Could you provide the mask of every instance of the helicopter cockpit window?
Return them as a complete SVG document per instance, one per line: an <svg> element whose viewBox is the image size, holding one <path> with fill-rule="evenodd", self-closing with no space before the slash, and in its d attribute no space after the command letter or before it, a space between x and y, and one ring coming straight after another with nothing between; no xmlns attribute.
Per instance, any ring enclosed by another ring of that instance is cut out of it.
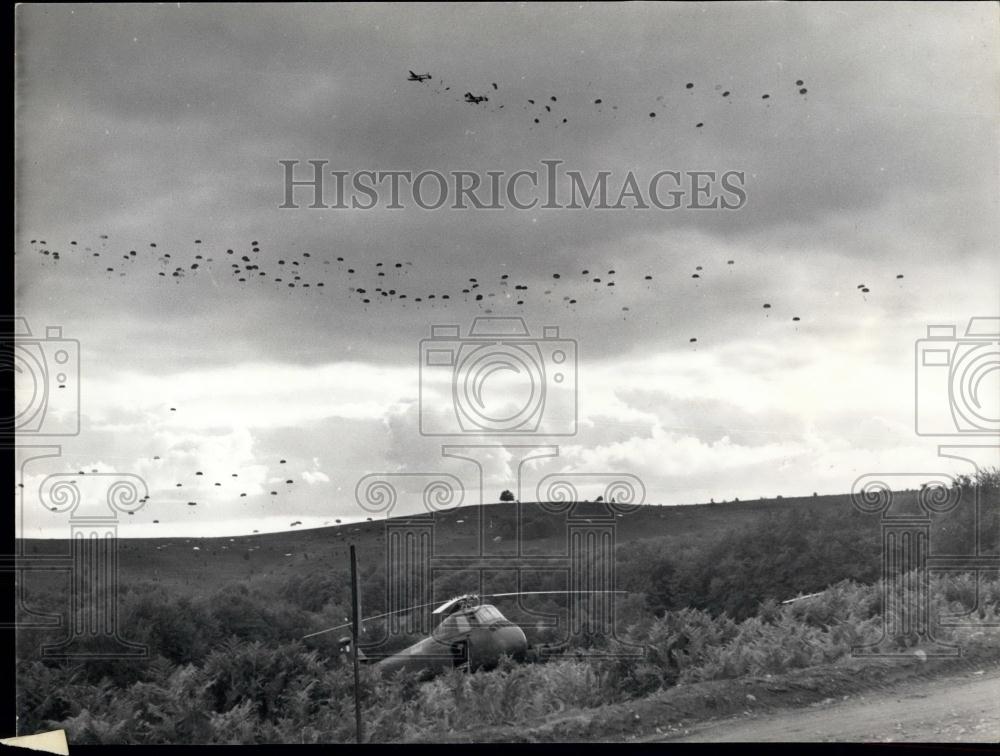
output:
<svg viewBox="0 0 1000 756"><path fill-rule="evenodd" d="M467 617L461 614L456 614L447 618L442 624L442 629L450 633L463 633L470 630L470 625Z"/></svg>
<svg viewBox="0 0 1000 756"><path fill-rule="evenodd" d="M491 606L484 605L478 608L476 612L476 617L480 623L487 624L503 619L503 617L498 610Z"/></svg>

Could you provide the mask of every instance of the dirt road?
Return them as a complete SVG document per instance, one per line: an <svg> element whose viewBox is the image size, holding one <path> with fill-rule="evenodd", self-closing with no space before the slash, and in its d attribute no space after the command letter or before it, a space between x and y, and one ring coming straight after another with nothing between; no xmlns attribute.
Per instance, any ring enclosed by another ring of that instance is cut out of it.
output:
<svg viewBox="0 0 1000 756"><path fill-rule="evenodd" d="M948 676L931 681L914 681L901 684L894 688L856 695L835 701L831 699L804 708L779 710L697 724L678 736L656 740L701 742L770 741L929 742L1000 742L1000 668Z"/></svg>

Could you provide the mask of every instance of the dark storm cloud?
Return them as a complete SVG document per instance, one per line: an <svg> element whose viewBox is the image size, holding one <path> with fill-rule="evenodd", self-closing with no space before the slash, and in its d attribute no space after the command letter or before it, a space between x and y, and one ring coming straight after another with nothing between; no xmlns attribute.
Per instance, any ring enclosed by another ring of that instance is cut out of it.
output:
<svg viewBox="0 0 1000 756"><path fill-rule="evenodd" d="M742 213L560 213L539 227L518 213L470 219L461 213L407 213L381 235L380 244L393 249L405 243L437 260L450 253L442 238L480 242L450 255L470 268L499 255L531 269L543 263L529 248L545 248L546 262L568 255L566 237L607 240L638 231L651 232L691 226L725 236L790 221L801 223L879 204L903 189L960 185L973 203L986 185L981 162L996 160L989 149L991 98L974 72L991 70L985 35L959 36L970 24L947 20L934 8L850 7L824 10L770 6L675 7L656 9L642 5L612 10L599 7L319 7L287 12L275 7L39 7L20 10L26 43L21 68L24 157L42 165L26 177L25 224L42 226L136 214L152 233L175 227L200 235L216 229L286 240L304 223L304 241L333 237L349 248L371 237L371 227L334 213L318 221L274 210L282 195L277 158L327 158L342 168L520 169L554 156L582 170L623 170L637 166L748 171L750 206ZM431 69L460 89L499 81L507 111L488 114L404 81L409 66ZM566 129L530 129L524 101L556 92L573 118ZM593 113L592 94L621 103L615 117ZM658 97L664 98L656 125L639 118ZM799 77L812 87L806 103L792 89ZM726 102L713 89L718 83L734 91ZM767 108L758 100L762 91L775 91ZM680 88L687 79L698 81L691 95ZM965 18L991 11L965 6ZM696 120L707 122L702 133L689 127ZM53 204L70 214L52 218Z"/></svg>
<svg viewBox="0 0 1000 756"><path fill-rule="evenodd" d="M414 438L418 343L435 323L467 324L484 313L523 316L533 330L554 323L579 344L584 419L567 459L597 469L634 464L660 498L745 495L747 486L772 494L793 459L802 461L791 489L844 491L855 467L870 463L866 444L894 450L912 409L900 393L912 384L912 341L929 322L955 322L996 309L996 232L997 7L989 4L635 4L623 5L159 5L22 5L17 8L17 307L37 329L58 324L81 343L86 437L66 447L83 462L142 457L138 469L163 477L147 458L161 446L186 452L192 463L231 459L263 486L278 453L314 475L325 495L374 470L426 468L440 457L436 444ZM404 211L283 210L283 159L321 159L340 170L530 170L553 158L589 177L610 170L616 187L629 169L644 177L661 170L744 171L748 204L739 211ZM406 301L363 303L352 287L374 291L378 262L406 261ZM323 291L271 285L278 259L304 259ZM237 284L225 250L246 254L255 240L268 277ZM177 383L189 403L169 422L157 414ZM481 303L458 294L472 276L496 296ZM524 307L505 297L500 276L527 288ZM58 262L33 250L29 239L45 239L63 254ZM434 82L407 82L407 70L433 72ZM461 102L465 91L490 96L481 106ZM858 418L886 416L866 430ZM180 281L168 275L177 264L188 272ZM339 373L361 365L349 382Z"/></svg>

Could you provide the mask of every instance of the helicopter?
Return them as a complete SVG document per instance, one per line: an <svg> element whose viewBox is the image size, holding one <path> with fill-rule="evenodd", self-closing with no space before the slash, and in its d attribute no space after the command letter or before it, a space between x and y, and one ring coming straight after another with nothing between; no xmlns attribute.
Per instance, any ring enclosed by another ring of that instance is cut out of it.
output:
<svg viewBox="0 0 1000 756"><path fill-rule="evenodd" d="M402 670L415 675L422 682L451 669L470 671L494 669L505 655L519 662L537 662L566 649L567 643L530 646L521 627L507 619L493 604L483 602L483 598L491 598L551 594L623 594L627 591L529 591L487 594L466 594L449 599L435 608L431 614L443 618L429 636L394 654L376 661L364 655L360 648L356 650L359 662L369 664L384 674L394 674ZM361 623L434 605L424 604L361 619ZM338 640L341 654L351 654L352 637L346 636ZM306 635L303 639L351 626L347 623Z"/></svg>

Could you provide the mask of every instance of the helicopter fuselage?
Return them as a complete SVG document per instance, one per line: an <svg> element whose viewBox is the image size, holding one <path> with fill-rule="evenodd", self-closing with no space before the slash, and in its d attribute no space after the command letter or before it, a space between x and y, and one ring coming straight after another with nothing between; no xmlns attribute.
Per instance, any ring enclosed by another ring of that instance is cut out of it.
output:
<svg viewBox="0 0 1000 756"><path fill-rule="evenodd" d="M493 605L482 604L473 608L457 610L444 619L430 636L393 655L375 662L374 666L385 674L393 674L402 669L427 679L453 668L466 668L470 671L494 668L505 654L518 661L525 659L528 646L523 629L508 620Z"/></svg>

